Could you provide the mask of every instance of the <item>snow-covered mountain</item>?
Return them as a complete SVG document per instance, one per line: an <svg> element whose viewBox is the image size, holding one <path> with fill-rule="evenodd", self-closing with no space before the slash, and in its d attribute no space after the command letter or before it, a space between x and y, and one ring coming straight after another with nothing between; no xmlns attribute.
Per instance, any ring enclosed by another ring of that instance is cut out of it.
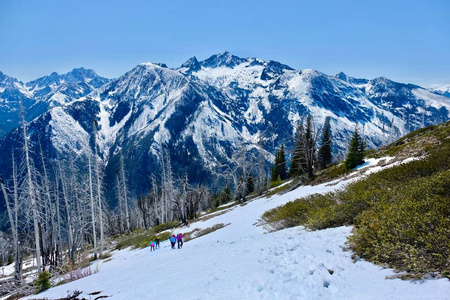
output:
<svg viewBox="0 0 450 300"><path fill-rule="evenodd" d="M431 90L436 93L447 97L450 97L450 84L446 84L448 85L434 85L430 87L430 91Z"/></svg>
<svg viewBox="0 0 450 300"><path fill-rule="evenodd" d="M24 104L26 120L30 121L40 115L44 113L50 108L63 105L88 94L95 89L100 87L110 80L99 76L92 70L81 68L77 68L65 74L61 75L53 73L25 84L0 72L0 136L2 136L18 126L20 122L20 109L19 100L21 96Z"/></svg>
<svg viewBox="0 0 450 300"><path fill-rule="evenodd" d="M48 102L50 106L59 106L59 104L64 104L84 96L86 95L95 89L100 87L109 81L108 79L98 76L93 70L81 68L76 68L66 74L60 75L55 72L47 76L42 77L33 81L26 83L26 87L34 96L38 100Z"/></svg>
<svg viewBox="0 0 450 300"><path fill-rule="evenodd" d="M50 156L61 156L71 151L81 154L93 150L93 120L97 120L98 126L100 155L106 166L106 183L113 183L119 154L124 155L133 191L137 194L146 193L149 187L148 175L159 173L159 159L164 148L170 149L173 170L177 174L188 173L190 179L196 182L211 183L214 177L208 175L220 165L233 162L232 155L242 146L253 152L264 151L266 158L271 161L276 148L285 143L287 150L292 148L295 129L304 117L310 113L319 129L328 115L331 119L335 154L343 155L356 124L364 133L369 147L376 147L393 140L419 127L441 122L449 118L450 98L415 85L398 83L382 77L371 80L352 78L343 73L331 76L309 69L297 70L275 61L266 61L255 58L240 58L224 51L201 62L194 57L176 69L168 68L165 64L143 63L115 80L108 81L96 77L92 70L77 69L65 75L54 74L26 84L26 91L52 108L33 121L29 126L36 142L38 135ZM4 153L15 142L14 132L0 140L0 153ZM74 80L78 83L74 89L71 84Z"/></svg>

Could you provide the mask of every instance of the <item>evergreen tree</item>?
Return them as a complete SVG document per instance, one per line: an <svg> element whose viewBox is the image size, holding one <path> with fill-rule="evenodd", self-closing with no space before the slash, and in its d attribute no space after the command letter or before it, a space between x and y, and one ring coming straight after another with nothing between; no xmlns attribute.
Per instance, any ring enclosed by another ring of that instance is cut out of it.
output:
<svg viewBox="0 0 450 300"><path fill-rule="evenodd" d="M224 203L229 203L227 202L231 201L232 197L231 190L229 184L227 184L224 189L223 192L223 199Z"/></svg>
<svg viewBox="0 0 450 300"><path fill-rule="evenodd" d="M281 179L281 180L285 180L287 177L287 168L285 156L285 150L284 145L282 145L280 151L280 156L279 175Z"/></svg>
<svg viewBox="0 0 450 300"><path fill-rule="evenodd" d="M279 169L278 167L280 154L279 152L281 151L277 150L275 156L275 162L273 167L272 168L272 177L271 175L272 181L275 181L279 174Z"/></svg>
<svg viewBox="0 0 450 300"><path fill-rule="evenodd" d="M297 128L295 140L295 146L291 157L291 161L289 173L289 177L292 177L299 176L304 173L304 171L306 168L305 154L304 152L303 141L304 129L303 122L301 122Z"/></svg>
<svg viewBox="0 0 450 300"><path fill-rule="evenodd" d="M276 153L275 163L272 170L272 181L275 181L278 177L279 176L281 180L283 180L287 178L287 171L284 146L283 144L278 151Z"/></svg>
<svg viewBox="0 0 450 300"><path fill-rule="evenodd" d="M355 127L355 130L352 138L350 142L349 149L345 163L347 169L351 169L363 163L364 161L364 153L365 147L363 139L361 137L358 132L357 127Z"/></svg>
<svg viewBox="0 0 450 300"><path fill-rule="evenodd" d="M311 116L309 114L306 120L306 125L301 122L297 129L296 138L296 145L292 157L290 175L293 176L297 176L307 172L309 178L313 177L314 170L314 166L316 161L316 145L317 135L313 121Z"/></svg>
<svg viewBox="0 0 450 300"><path fill-rule="evenodd" d="M312 116L308 115L306 123L305 134L304 149L306 165L306 172L308 173L308 177L311 178L313 177L314 167L316 159L316 138L314 135L314 125L312 121Z"/></svg>
<svg viewBox="0 0 450 300"><path fill-rule="evenodd" d="M251 194L254 190L254 182L252 174L250 173L247 179L247 184L246 189L247 187L247 194Z"/></svg>
<svg viewBox="0 0 450 300"><path fill-rule="evenodd" d="M332 159L331 145L332 143L331 136L330 117L326 117L324 124L324 126L322 132L322 141L321 146L318 152L318 161L319 167L320 169L324 169L331 163Z"/></svg>

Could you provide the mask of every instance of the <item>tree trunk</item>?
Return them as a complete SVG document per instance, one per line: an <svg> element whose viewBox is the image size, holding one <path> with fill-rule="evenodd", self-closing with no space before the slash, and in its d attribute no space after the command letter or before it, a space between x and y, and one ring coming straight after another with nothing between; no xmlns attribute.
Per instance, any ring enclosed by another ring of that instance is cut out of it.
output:
<svg viewBox="0 0 450 300"><path fill-rule="evenodd" d="M33 220L35 241L35 247L36 263L38 271L39 272L41 268L40 247L39 237L38 218L39 218L37 205L35 195L34 185L32 179L31 165L29 153L28 143L28 139L24 114L24 108L22 102L22 98L20 98L21 113L22 119L23 130L24 146L25 159L27 175L28 190L29 198L31 204Z"/></svg>
<svg viewBox="0 0 450 300"><path fill-rule="evenodd" d="M88 158L89 176L89 180L90 198L91 218L92 232L93 238L94 258L96 261L97 257L97 249L96 238L95 217L95 210L94 201L93 190L92 177L91 160L91 156L89 152L88 154Z"/></svg>

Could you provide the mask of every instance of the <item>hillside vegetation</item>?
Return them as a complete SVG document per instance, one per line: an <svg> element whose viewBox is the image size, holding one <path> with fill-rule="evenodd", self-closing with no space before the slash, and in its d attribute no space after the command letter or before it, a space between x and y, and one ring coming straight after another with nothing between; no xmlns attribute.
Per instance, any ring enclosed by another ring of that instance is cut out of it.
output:
<svg viewBox="0 0 450 300"><path fill-rule="evenodd" d="M379 157L395 155L398 159L414 156L420 159L392 167L370 175L359 181L351 184L344 190L321 195L317 194L291 202L268 211L261 217L275 230L294 226L303 225L313 230L352 224L355 226L354 233L349 239L349 245L356 255L370 261L408 272L403 278L431 276L436 277L450 277L450 121L440 125L432 126L414 132L372 155Z"/></svg>

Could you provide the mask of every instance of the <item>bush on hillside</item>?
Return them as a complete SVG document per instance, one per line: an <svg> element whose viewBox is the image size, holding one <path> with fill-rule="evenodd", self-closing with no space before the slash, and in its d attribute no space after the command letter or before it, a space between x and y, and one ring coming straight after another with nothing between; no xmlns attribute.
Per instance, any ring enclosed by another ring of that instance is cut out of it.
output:
<svg viewBox="0 0 450 300"><path fill-rule="evenodd" d="M37 281L35 282L35 286L37 290L37 293L39 293L50 288L51 286L50 278L50 274L48 271L44 271L40 273L39 273Z"/></svg>
<svg viewBox="0 0 450 300"><path fill-rule="evenodd" d="M176 220L174 221L173 221L161 224L156 226L152 228L155 233L157 233L170 229L177 227L181 225L181 222Z"/></svg>
<svg viewBox="0 0 450 300"><path fill-rule="evenodd" d="M349 239L351 247L360 257L379 263L387 263L392 267L418 274L435 273L440 273L444 276L450 277L450 171L447 170L426 178L421 178L413 181L399 191L394 199L387 198L374 204L370 210L365 211L361 214L359 224L353 236Z"/></svg>
<svg viewBox="0 0 450 300"><path fill-rule="evenodd" d="M450 276L450 175L450 140L447 134L440 133L440 145L431 150L426 158L414 161L380 171L350 185L344 190L322 195L314 195L291 202L266 212L262 217L274 230L300 225L304 225L312 229L320 229L350 224L356 225L355 233L351 240L352 249L360 256L375 262L389 264L394 267L421 275L427 273L438 273L444 276Z"/></svg>

